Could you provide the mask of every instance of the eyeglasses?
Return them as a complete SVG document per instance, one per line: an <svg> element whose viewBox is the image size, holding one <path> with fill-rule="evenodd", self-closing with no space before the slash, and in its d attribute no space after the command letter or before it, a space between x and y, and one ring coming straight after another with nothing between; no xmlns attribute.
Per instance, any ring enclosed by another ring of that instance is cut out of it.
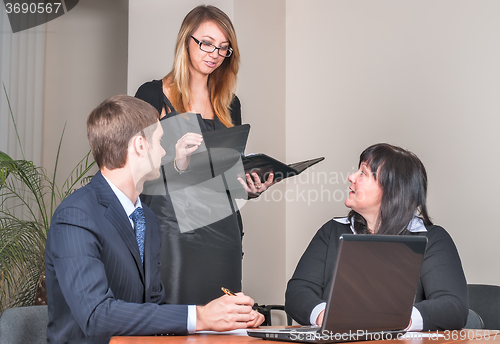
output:
<svg viewBox="0 0 500 344"><path fill-rule="evenodd" d="M198 45L200 50L205 51L203 52L211 53L215 51L216 49L218 50L218 54L223 57L230 57L232 54L233 50L229 46L225 46L217 47L215 45L205 42L197 40L195 37L191 36L191 37Z"/></svg>

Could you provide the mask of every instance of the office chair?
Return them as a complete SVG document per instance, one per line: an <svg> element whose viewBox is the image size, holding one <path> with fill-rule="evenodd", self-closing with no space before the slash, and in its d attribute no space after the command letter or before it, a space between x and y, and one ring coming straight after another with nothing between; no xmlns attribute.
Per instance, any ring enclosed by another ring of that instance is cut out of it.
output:
<svg viewBox="0 0 500 344"><path fill-rule="evenodd" d="M464 329L484 329L484 323L481 317L474 311L470 309L469 308L469 312L466 325L465 324Z"/></svg>
<svg viewBox="0 0 500 344"><path fill-rule="evenodd" d="M42 306L38 306L18 307L7 309L0 315L0 344L24 344L29 343L36 344L47 343L47 338L46 333L48 321L48 309L46 305Z"/></svg>
<svg viewBox="0 0 500 344"><path fill-rule="evenodd" d="M256 303L253 308L259 312L264 315L265 319L261 326L272 326L271 313L272 310L280 310L284 312L285 312L287 319L287 326L292 326L292 320L291 316L286 313L283 305L260 305Z"/></svg>
<svg viewBox="0 0 500 344"><path fill-rule="evenodd" d="M484 323L484 329L500 330L500 286L492 285L472 284L468 284L469 296L469 308L478 314Z"/></svg>

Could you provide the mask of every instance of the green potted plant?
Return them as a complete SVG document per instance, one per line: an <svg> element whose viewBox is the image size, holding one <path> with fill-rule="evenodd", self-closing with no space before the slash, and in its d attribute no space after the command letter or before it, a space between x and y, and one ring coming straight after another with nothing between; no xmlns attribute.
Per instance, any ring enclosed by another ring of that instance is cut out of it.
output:
<svg viewBox="0 0 500 344"><path fill-rule="evenodd" d="M56 160L52 176L48 174L46 170L25 159L11 107L7 96L10 113L24 159L16 160L10 157L7 153L0 151L0 313L5 309L12 307L34 305L37 298L43 300L44 295L36 296L37 291L44 291L44 258L45 244L53 212L58 204L78 187L86 183L91 178L87 175L95 164L89 151L78 164L60 188L55 181L64 130L61 135L56 156ZM4 85L5 96L7 95Z"/></svg>

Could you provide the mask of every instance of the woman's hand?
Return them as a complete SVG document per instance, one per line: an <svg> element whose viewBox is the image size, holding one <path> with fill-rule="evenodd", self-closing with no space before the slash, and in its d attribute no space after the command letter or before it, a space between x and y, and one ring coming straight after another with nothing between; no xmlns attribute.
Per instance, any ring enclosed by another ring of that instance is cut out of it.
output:
<svg viewBox="0 0 500 344"><path fill-rule="evenodd" d="M259 326L263 323L265 319L264 315L254 310L252 310L250 314L255 317L254 319L248 322L247 323L247 328L254 328Z"/></svg>
<svg viewBox="0 0 500 344"><path fill-rule="evenodd" d="M324 309L323 311L321 311L317 318L316 322L316 326L317 325L321 326L322 325L325 311Z"/></svg>
<svg viewBox="0 0 500 344"><path fill-rule="evenodd" d="M175 165L179 170L184 171L188 168L189 164L189 156L202 144L203 139L202 135L195 133L189 132L182 136L177 142L175 146L176 152Z"/></svg>
<svg viewBox="0 0 500 344"><path fill-rule="evenodd" d="M238 176L238 180L249 194L254 194L256 198L258 196L263 192L278 181L274 181L274 174L270 173L267 180L263 184L260 179L260 178L256 172L250 174L246 172L246 181L239 177Z"/></svg>

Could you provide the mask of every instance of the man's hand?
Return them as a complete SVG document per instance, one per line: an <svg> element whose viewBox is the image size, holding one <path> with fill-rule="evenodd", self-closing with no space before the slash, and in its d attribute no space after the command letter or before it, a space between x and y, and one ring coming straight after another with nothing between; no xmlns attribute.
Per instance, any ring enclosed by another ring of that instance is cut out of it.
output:
<svg viewBox="0 0 500 344"><path fill-rule="evenodd" d="M238 293L234 296L225 295L212 301L204 306L197 306L197 316L196 331L208 330L215 331L227 331L231 330L257 326L264 320L264 317L258 313L251 310L254 303L253 299L241 293Z"/></svg>

